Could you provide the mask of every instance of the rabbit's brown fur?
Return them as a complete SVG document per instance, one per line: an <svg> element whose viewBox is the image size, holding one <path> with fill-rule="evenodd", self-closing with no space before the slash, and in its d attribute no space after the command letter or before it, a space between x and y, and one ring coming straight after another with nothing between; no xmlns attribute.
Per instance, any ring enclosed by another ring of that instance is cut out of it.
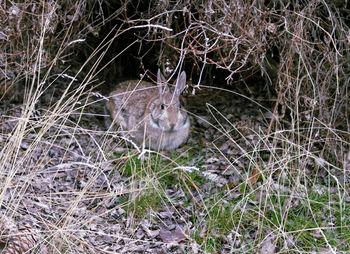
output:
<svg viewBox="0 0 350 254"><path fill-rule="evenodd" d="M176 83L174 92L171 92L163 77L158 70L157 86L149 82L133 80L123 82L117 85L117 87L110 95L108 107L114 122L116 122L123 130L127 131L133 140L140 145L144 142L145 146L156 150L160 149L171 150L176 148L186 141L190 130L190 122L186 112L181 106L179 97L186 84L186 73L182 72Z"/></svg>

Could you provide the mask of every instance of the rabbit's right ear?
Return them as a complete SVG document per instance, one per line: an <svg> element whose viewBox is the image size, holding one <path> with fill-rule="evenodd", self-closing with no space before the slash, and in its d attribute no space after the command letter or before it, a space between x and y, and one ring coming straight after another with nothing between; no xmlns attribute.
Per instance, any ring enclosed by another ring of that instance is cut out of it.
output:
<svg viewBox="0 0 350 254"><path fill-rule="evenodd" d="M161 73L160 69L158 69L157 78L157 83L159 91L160 98L161 97L162 97L163 91L163 87L164 85L164 90L169 89L167 86L167 81Z"/></svg>

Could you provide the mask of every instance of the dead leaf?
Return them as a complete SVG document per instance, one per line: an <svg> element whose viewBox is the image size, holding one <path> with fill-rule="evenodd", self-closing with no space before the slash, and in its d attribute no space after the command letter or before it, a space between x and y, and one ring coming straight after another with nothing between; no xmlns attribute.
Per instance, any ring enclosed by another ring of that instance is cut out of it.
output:
<svg viewBox="0 0 350 254"><path fill-rule="evenodd" d="M254 169L252 173L252 175L249 179L249 183L252 185L256 183L260 175L260 171L258 169Z"/></svg>
<svg viewBox="0 0 350 254"><path fill-rule="evenodd" d="M159 235L159 230L151 230L146 226L148 225L142 224L141 225L141 226L143 230L147 235L149 237L152 239Z"/></svg>
<svg viewBox="0 0 350 254"><path fill-rule="evenodd" d="M260 246L258 253L261 254L273 254L275 253L275 249L276 247L274 241L274 236L271 236L264 240L263 242Z"/></svg>
<svg viewBox="0 0 350 254"><path fill-rule="evenodd" d="M187 239L186 235L184 234L179 230L178 230L174 232L166 230L160 230L160 232L159 234L164 243L170 243L174 242L178 243Z"/></svg>

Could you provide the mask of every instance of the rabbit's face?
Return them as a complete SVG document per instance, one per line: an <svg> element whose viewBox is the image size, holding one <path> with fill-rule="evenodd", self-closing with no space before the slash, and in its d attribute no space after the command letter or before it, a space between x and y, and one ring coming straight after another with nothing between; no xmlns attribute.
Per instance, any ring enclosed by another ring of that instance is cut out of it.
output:
<svg viewBox="0 0 350 254"><path fill-rule="evenodd" d="M152 102L151 109L150 122L153 127L159 129L163 131L172 132L178 131L185 128L188 128L189 124L189 120L186 111L182 108L181 103L178 97L169 92L166 93L161 97Z"/></svg>

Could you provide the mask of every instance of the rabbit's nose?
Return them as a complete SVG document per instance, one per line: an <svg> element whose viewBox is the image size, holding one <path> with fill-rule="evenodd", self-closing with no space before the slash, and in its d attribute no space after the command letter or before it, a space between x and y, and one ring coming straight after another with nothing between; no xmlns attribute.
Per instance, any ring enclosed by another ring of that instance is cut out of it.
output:
<svg viewBox="0 0 350 254"><path fill-rule="evenodd" d="M170 125L170 130L172 131L174 129L175 125L176 124L172 123Z"/></svg>

